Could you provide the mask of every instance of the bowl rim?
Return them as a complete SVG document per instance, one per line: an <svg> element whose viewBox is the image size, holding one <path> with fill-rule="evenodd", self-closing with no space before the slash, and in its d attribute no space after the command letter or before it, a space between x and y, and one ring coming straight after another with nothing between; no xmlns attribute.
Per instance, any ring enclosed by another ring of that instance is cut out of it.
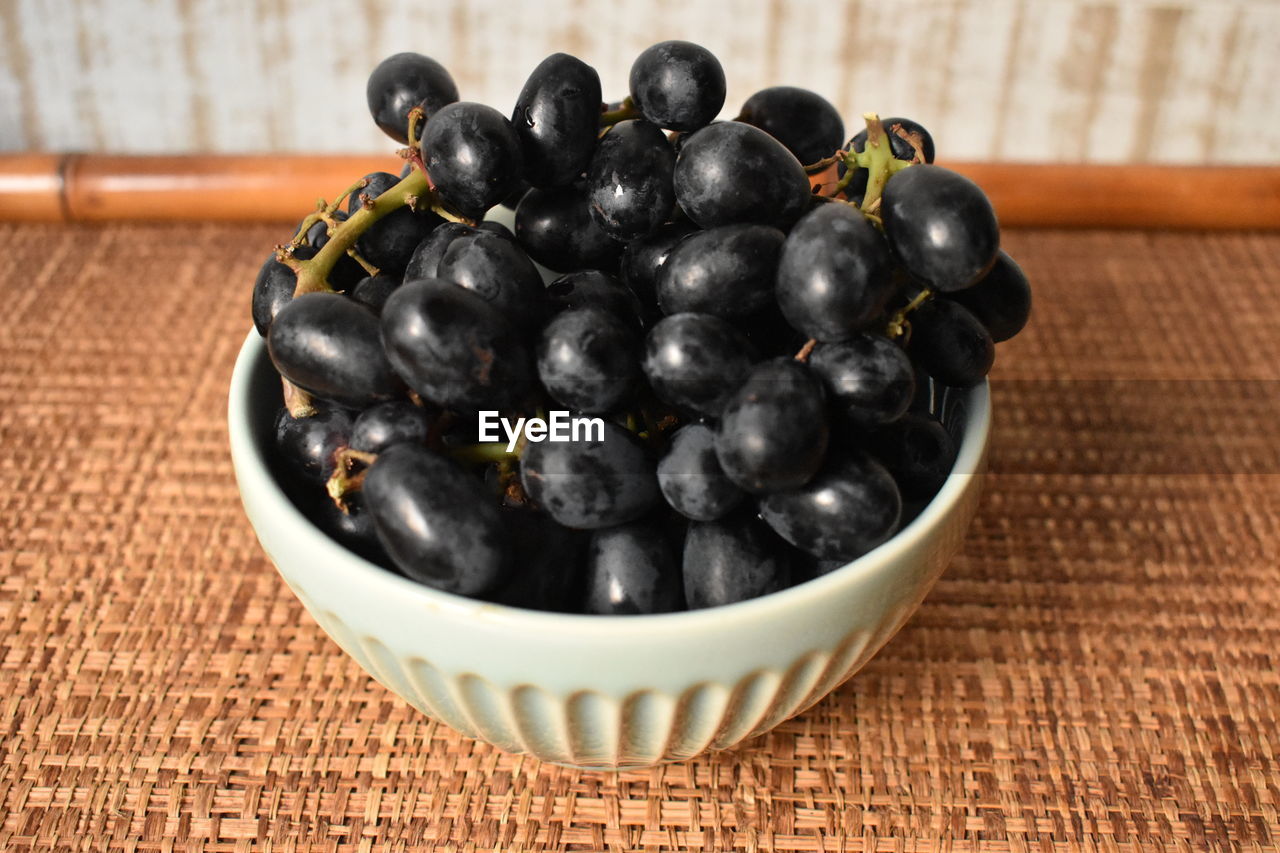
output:
<svg viewBox="0 0 1280 853"><path fill-rule="evenodd" d="M728 618L764 621L785 611L804 607L806 602L827 597L838 587L876 573L894 571L899 559L920 545L966 495L969 477L980 474L990 435L991 406L988 380L967 390L964 429L954 466L940 490L915 519L884 543L842 567L789 588L744 601L708 608L667 613L608 616L541 611L482 601L439 590L394 573L350 551L318 528L294 505L272 475L255 437L256 427L251 418L253 378L268 357L264 339L251 327L236 359L229 388L228 421L231 454L241 498L245 489L255 490L288 541L305 541L309 551L330 551L329 567L373 588L380 588L434 613L446 612L463 619L482 619L488 624L540 632L538 637L552 632L578 639L637 636L652 640L655 632L668 633L710 628ZM256 522L246 504L246 512L260 540Z"/></svg>

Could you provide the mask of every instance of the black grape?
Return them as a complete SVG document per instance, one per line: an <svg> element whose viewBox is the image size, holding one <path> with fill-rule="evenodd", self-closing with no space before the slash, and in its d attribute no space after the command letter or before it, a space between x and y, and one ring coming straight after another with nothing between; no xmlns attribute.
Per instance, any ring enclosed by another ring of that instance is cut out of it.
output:
<svg viewBox="0 0 1280 853"><path fill-rule="evenodd" d="M797 488L809 480L822 464L828 441L828 427L822 383L806 365L791 358L782 357L757 364L724 405L717 430L715 445L718 459L727 476L739 487L756 494Z"/></svg>
<svg viewBox="0 0 1280 853"><path fill-rule="evenodd" d="M601 309L588 307L568 310L556 315L543 331L537 351L537 371L543 386L556 401L572 410L590 413L608 412L627 400L635 389L640 373L638 356L641 344L638 330L632 322Z"/></svg>
<svg viewBox="0 0 1280 853"><path fill-rule="evenodd" d="M603 421L602 438L592 426L590 436L581 433L577 441L544 441L528 443L520 458L521 481L528 496L559 523L572 528L596 529L639 519L661 499L653 463L637 438L625 428Z"/></svg>
<svg viewBox="0 0 1280 853"><path fill-rule="evenodd" d="M671 250L657 277L657 301L663 313L700 312L728 318L742 317L764 309L774 302L774 282L780 254L786 235L778 229L763 225L739 224L722 226L689 235Z"/></svg>
<svg viewBox="0 0 1280 853"><path fill-rule="evenodd" d="M1018 264L1005 252L1001 250L990 272L972 287L946 295L970 311L986 327L994 342L998 343L1012 338L1024 327L1030 315L1032 298L1029 282Z"/></svg>
<svg viewBox="0 0 1280 853"><path fill-rule="evenodd" d="M304 506L308 515L323 532L358 555L385 568L393 569L394 563L390 559L377 536L372 517L358 497L347 499L347 512L341 511L327 494L317 493L314 499Z"/></svg>
<svg viewBox="0 0 1280 853"><path fill-rule="evenodd" d="M693 134L680 150L673 175L676 199L689 218L704 228L736 223L755 223L787 229L807 209L811 199L810 183L800 162L781 143L760 129L744 123L731 121L714 124Z"/></svg>
<svg viewBox="0 0 1280 853"><path fill-rule="evenodd" d="M467 409L490 408L499 409L517 404L531 389L530 358L515 329L497 309L469 290L436 278L403 283L387 301L381 317L382 338L389 358L397 373L422 397L441 406Z"/></svg>
<svg viewBox="0 0 1280 853"><path fill-rule="evenodd" d="M459 95L455 82L445 68L433 59L416 53L403 52L384 59L367 79L366 94L369 110L375 122L388 135L402 144L407 143L408 114L414 107L423 106L427 119L447 104L457 101Z"/></svg>
<svg viewBox="0 0 1280 853"><path fill-rule="evenodd" d="M979 320L964 307L948 299L934 298L925 302L908 315L911 331L908 347L909 354L932 376L946 385L968 387L979 383L987 375L994 361L994 343L990 334Z"/></svg>
<svg viewBox="0 0 1280 853"><path fill-rule="evenodd" d="M930 500L941 487L951 472L956 458L956 447L948 432L935 416L910 412L890 427L871 432L865 438L865 446L892 474L904 498L914 501Z"/></svg>
<svg viewBox="0 0 1280 853"><path fill-rule="evenodd" d="M580 612L582 604L583 576L589 534L564 527L540 512L526 507L505 507L500 510L513 564L506 578L483 597L487 600L513 607L556 612Z"/></svg>
<svg viewBox="0 0 1280 853"><path fill-rule="evenodd" d="M647 48L633 63L629 77L631 98L646 118L661 127L679 131L695 130L709 123L724 105L726 83L723 68L714 55L699 45L684 41L673 40L659 43Z"/></svg>
<svg viewBox="0 0 1280 853"><path fill-rule="evenodd" d="M438 265L437 277L450 281L475 293L499 310L513 325L523 328L532 328L540 325L544 315L544 284L533 263L515 241L492 232L478 230L458 237L449 244Z"/></svg>
<svg viewBox="0 0 1280 853"><path fill-rule="evenodd" d="M390 295L401 283L400 278L392 275L380 274L376 276L366 276L357 283L350 293L352 299L367 306L376 313L380 314L382 309Z"/></svg>
<svg viewBox="0 0 1280 853"><path fill-rule="evenodd" d="M588 205L591 216L598 226L615 239L625 241L650 233L668 219L676 203L672 181L676 156L662 131L654 124L641 120L621 121L608 130L598 144L587 174Z"/></svg>
<svg viewBox="0 0 1280 853"><path fill-rule="evenodd" d="M494 234L499 236L507 240L515 245L519 246L514 234L507 226L500 222L491 220L486 220L481 222L476 226L477 230Z"/></svg>
<svg viewBox="0 0 1280 853"><path fill-rule="evenodd" d="M463 223L446 221L433 230L416 246L404 271L404 281L438 277L439 265L446 251L453 241L464 235L473 233L477 229Z"/></svg>
<svg viewBox="0 0 1280 853"><path fill-rule="evenodd" d="M808 364L823 381L829 396L856 424L868 426L884 424L897 420L908 410L915 392L914 371L909 357L901 347L883 336L862 333L840 343L819 345L812 351Z"/></svg>
<svg viewBox="0 0 1280 853"><path fill-rule="evenodd" d="M280 310L292 300L297 284L297 276L293 269L277 260L273 253L261 267L254 284L251 309L252 316L256 329L261 336L266 337L272 322ZM315 248L303 246L294 250L293 256L301 261L315 256Z"/></svg>
<svg viewBox="0 0 1280 853"><path fill-rule="evenodd" d="M683 516L698 521L712 521L723 517L740 504L747 496L724 473L715 454L715 434L713 429L703 424L688 424L677 431L672 438L668 451L658 465L657 474L660 488L669 505Z"/></svg>
<svg viewBox="0 0 1280 853"><path fill-rule="evenodd" d="M416 212L404 206L385 215L369 227L359 238L356 245L357 251L373 265L392 274L398 274L405 270L418 244L443 220L430 211ZM365 176L369 183L365 188L348 198L348 210L352 214L362 206L361 195L373 201L399 182L395 176L385 172L377 172Z"/></svg>
<svg viewBox="0 0 1280 853"><path fill-rule="evenodd" d="M785 543L778 539L767 526L751 513L743 512L719 521L694 523L689 526L683 553L684 596L690 610L729 604L754 598L789 586L791 556Z"/></svg>
<svg viewBox="0 0 1280 853"><path fill-rule="evenodd" d="M466 216L480 219L487 210L507 197L520 184L523 168L520 142L509 120L490 107L472 102L457 102L440 109L424 127L421 148L427 171L444 201Z"/></svg>
<svg viewBox="0 0 1280 853"><path fill-rule="evenodd" d="M380 453L398 443L426 444L430 432L431 418L423 408L407 401L389 401L366 409L356 418L348 445L355 450L372 453Z"/></svg>
<svg viewBox="0 0 1280 853"><path fill-rule="evenodd" d="M663 527L655 523L640 521L599 530L592 534L586 561L586 591L584 611L591 614L614 615L671 612L683 609L684 601L681 561Z"/></svg>
<svg viewBox="0 0 1280 853"><path fill-rule="evenodd" d="M890 151L895 159L910 161L914 159L915 152L911 145L892 131L893 126L898 123L907 134L918 134L922 153L926 164L934 163L935 149L932 137L924 127L911 119L893 117L882 119L882 126L890 144ZM860 153L864 150L867 138L867 132L864 126L849 142L847 148Z"/></svg>
<svg viewBox="0 0 1280 853"><path fill-rule="evenodd" d="M860 212L845 204L826 203L806 215L792 230L783 246L778 267L776 293L779 306L791 325L808 336L821 341L845 340L871 325L880 315L893 290L890 256L884 239Z"/></svg>
<svg viewBox="0 0 1280 853"><path fill-rule="evenodd" d="M551 189L532 189L524 196L516 211L515 234L534 261L557 272L569 272L583 269L616 270L618 258L623 247L596 224L589 211L585 191L575 185Z"/></svg>
<svg viewBox="0 0 1280 853"><path fill-rule="evenodd" d="M657 306L656 283L659 272L675 247L683 238L698 230L697 226L686 220L662 224L652 233L628 242L621 263L621 274L626 284L636 295L642 306L642 317L647 324L654 321L661 315Z"/></svg>
<svg viewBox="0 0 1280 853"><path fill-rule="evenodd" d="M384 354L379 334L378 317L367 307L343 295L334 293L308 293L295 298L281 309L271 326L267 338L268 351L275 368L289 381L318 398L358 409L401 393L403 387Z"/></svg>
<svg viewBox="0 0 1280 853"><path fill-rule="evenodd" d="M480 481L448 459L418 444L401 443L384 450L369 468L365 476L361 495L367 509L371 514L379 538L395 565L410 578L438 589L470 596L495 586L509 564L498 507Z"/></svg>
<svg viewBox="0 0 1280 853"><path fill-rule="evenodd" d="M902 500L893 478L885 468L865 453L835 454L810 481L797 489L769 494L760 501L761 515L773 530L797 548L821 559L848 561L859 557L884 541L895 531L901 516Z"/></svg>
<svg viewBox="0 0 1280 853"><path fill-rule="evenodd" d="M553 311L587 308L597 308L610 313L629 324L636 325L640 324L641 304L633 291L609 274L595 270L584 270L559 277L546 287L546 297Z"/></svg>
<svg viewBox="0 0 1280 853"><path fill-rule="evenodd" d="M278 458L293 481L298 485L320 486L331 476L335 468L335 452L347 445L352 429L351 415L340 408L322 409L310 417L294 418L283 406L277 413L273 427L274 444Z"/></svg>
<svg viewBox="0 0 1280 853"><path fill-rule="evenodd" d="M777 139L791 151L802 164L814 163L829 156L839 148L844 139L844 124L837 110L830 102L811 90L790 86L775 86L758 91L743 104L738 119L762 129Z"/></svg>
<svg viewBox="0 0 1280 853"><path fill-rule="evenodd" d="M652 327L646 338L643 370L657 396L668 404L702 415L713 417L718 415L728 397L749 371L754 354L751 346L744 336L723 319L709 315L686 313L666 317Z"/></svg>
<svg viewBox="0 0 1280 853"><path fill-rule="evenodd" d="M991 203L979 187L962 175L935 165L916 165L903 170L887 179L882 197L881 212L886 238L895 256L911 276L932 289L944 292L960 290L973 284L989 271L999 251L999 229Z"/></svg>
<svg viewBox="0 0 1280 853"><path fill-rule="evenodd" d="M601 98L601 84L596 71L578 59L563 53L556 53L543 60L530 75L516 102L511 121L522 147L524 158L524 175L530 185L541 187L558 186L570 183L586 169L597 141Z"/></svg>

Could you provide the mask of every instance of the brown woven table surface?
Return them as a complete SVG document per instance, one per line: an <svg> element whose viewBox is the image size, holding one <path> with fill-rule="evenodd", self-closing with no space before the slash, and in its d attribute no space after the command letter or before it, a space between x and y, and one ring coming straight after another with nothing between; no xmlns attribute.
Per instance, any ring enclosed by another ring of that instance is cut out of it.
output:
<svg viewBox="0 0 1280 853"><path fill-rule="evenodd" d="M996 425L987 494L963 551L915 617L860 674L812 710L741 748L685 764L617 775L576 772L506 755L430 722L370 679L325 636L272 570L241 511L229 463L224 416L229 370L248 327L248 286L281 229L253 226L0 226L0 483L0 850L86 850L751 849L792 851L1272 849L1280 842L1280 255L1280 236L1013 231L1004 240L1037 286L1033 325L1000 350L993 378Z"/></svg>

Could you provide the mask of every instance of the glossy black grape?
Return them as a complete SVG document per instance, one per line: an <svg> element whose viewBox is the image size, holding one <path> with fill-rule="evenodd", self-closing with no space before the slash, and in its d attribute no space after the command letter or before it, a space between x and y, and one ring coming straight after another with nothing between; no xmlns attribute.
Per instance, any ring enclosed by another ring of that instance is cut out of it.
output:
<svg viewBox="0 0 1280 853"><path fill-rule="evenodd" d="M769 226L736 223L691 234L671 250L657 277L656 295L660 309L666 314L689 312L705 313L727 318L736 318L755 313L773 304L775 276L783 243L787 239L784 232Z"/></svg>
<svg viewBox="0 0 1280 853"><path fill-rule="evenodd" d="M915 158L915 151L909 143L891 130L896 123L908 134L918 134L921 150L926 164L934 163L935 156L935 148L933 139L927 130L920 124L910 119L895 117L882 119L882 127L889 140L891 152L896 159L910 161ZM865 127L849 140L848 148L859 153L864 150L867 138L867 132Z"/></svg>
<svg viewBox="0 0 1280 853"><path fill-rule="evenodd" d="M604 413L612 410L628 399L634 391L640 376L639 355L641 344L639 333L634 324L605 310L589 307L568 310L556 315L542 332L537 353L537 369L540 381L554 400L572 410L590 413Z"/></svg>
<svg viewBox="0 0 1280 853"><path fill-rule="evenodd" d="M400 277L386 274L380 274L376 276L366 276L357 283L350 293L352 299L367 306L376 313L380 314L382 309L390 295L401 283Z"/></svg>
<svg viewBox="0 0 1280 853"><path fill-rule="evenodd" d="M963 175L935 165L917 165L902 170L888 179L883 192L881 211L886 238L896 258L913 278L937 291L950 292L969 287L987 273L995 261L999 248L999 228L991 203L979 187Z"/></svg>
<svg viewBox="0 0 1280 853"><path fill-rule="evenodd" d="M357 189L347 196L346 203L346 210L347 218L370 202L377 199L382 194L396 185L402 179L388 172L375 172L364 175L363 179L365 186Z"/></svg>
<svg viewBox="0 0 1280 853"><path fill-rule="evenodd" d="M956 446L946 429L935 417L926 414L910 413L889 427L877 430L867 435L865 441L866 447L886 468L893 476L904 498L913 501L927 501L935 495L950 474L956 460Z"/></svg>
<svg viewBox="0 0 1280 853"><path fill-rule="evenodd" d="M848 339L876 321L893 291L890 256L884 239L860 212L845 204L826 203L810 212L791 230L782 249L778 267L776 293L778 304L790 325L818 341L839 341Z"/></svg>
<svg viewBox="0 0 1280 853"><path fill-rule="evenodd" d="M443 219L428 211L414 212L406 206L395 210L381 218L358 238L356 250L373 265L392 274L399 274L405 270L417 246ZM348 211L354 213L362 204L361 196L374 200L400 182L395 176L385 172L367 174L368 186L348 198Z"/></svg>
<svg viewBox="0 0 1280 853"><path fill-rule="evenodd" d="M660 127L680 131L694 130L708 124L722 108L725 99L726 81L722 66L712 53L699 45L684 41L673 40L659 43L647 48L633 63L629 77L631 98L646 118Z"/></svg>
<svg viewBox="0 0 1280 853"><path fill-rule="evenodd" d="M365 559L387 568L394 566L378 538L371 515L364 507L363 501L356 494L348 499L348 511L344 512L338 508L331 498L321 490L315 490L301 508L314 523L331 538Z"/></svg>
<svg viewBox="0 0 1280 853"><path fill-rule="evenodd" d="M593 433L590 439L581 434L578 441L545 441L528 443L521 457L520 464L522 484L529 497L560 524L586 530L607 527L638 519L661 500L654 464L637 438L621 426L604 421L601 437Z"/></svg>
<svg viewBox="0 0 1280 853"><path fill-rule="evenodd" d="M665 135L655 124L642 120L621 121L609 129L601 139L591 160L586 182L590 215L598 226L615 239L625 241L650 233L668 219L675 204L673 181L675 155Z"/></svg>
<svg viewBox="0 0 1280 853"><path fill-rule="evenodd" d="M378 65L368 79L366 93L369 110L375 122L389 136L403 144L407 142L408 114L415 106L423 106L427 119L447 104L457 101L459 96L456 84L446 69L433 59L416 53L404 52L388 57Z"/></svg>
<svg viewBox="0 0 1280 853"><path fill-rule="evenodd" d="M443 280L427 279L404 283L386 302L381 319L382 338L389 358L397 373L424 399L446 407L499 409L517 404L531 389L531 369L529 356L516 331L502 313L473 292Z"/></svg>
<svg viewBox="0 0 1280 853"><path fill-rule="evenodd" d="M726 475L739 487L756 494L797 488L809 480L822 464L828 441L828 427L822 383L806 365L793 359L784 357L757 364L724 404L717 430L715 444L718 459Z"/></svg>
<svg viewBox="0 0 1280 853"><path fill-rule="evenodd" d="M366 473L361 494L367 510L371 513L379 539L396 566L410 578L438 589L464 595L475 595L493 587L500 580L509 563L498 505L484 489L483 483L449 459L420 445L401 442L383 451Z"/></svg>
<svg viewBox="0 0 1280 853"><path fill-rule="evenodd" d="M256 329L261 336L266 337L272 322L280 309L292 300L297 283L296 273L289 267L277 260L273 253L261 267L254 284L252 296L251 312ZM294 257L303 260L314 258L315 248L304 246L294 250Z"/></svg>
<svg viewBox="0 0 1280 853"><path fill-rule="evenodd" d="M711 315L687 313L669 316L654 325L646 337L643 371L655 393L666 403L702 415L713 417L718 415L728 397L749 371L754 354L751 346L744 336L723 319Z"/></svg>
<svg viewBox="0 0 1280 853"><path fill-rule="evenodd" d="M810 183L801 163L781 143L760 129L744 123L731 121L714 124L693 134L681 148L674 171L674 185L677 201L689 218L704 228L737 223L755 223L787 229L806 211L811 199Z"/></svg>
<svg viewBox="0 0 1280 853"><path fill-rule="evenodd" d="M447 280L474 292L497 309L514 325L521 328L532 328L540 325L545 312L543 281L533 263L515 241L496 233L478 230L458 237L449 244L438 265L437 277Z"/></svg>
<svg viewBox="0 0 1280 853"><path fill-rule="evenodd" d="M561 276L546 287L546 297L553 311L587 308L596 308L610 313L631 325L640 324L641 306L634 292L611 275L595 270L585 270Z"/></svg>
<svg viewBox="0 0 1280 853"><path fill-rule="evenodd" d="M540 512L526 507L508 507L501 510L512 565L507 577L485 596L487 600L512 607L555 612L581 612L582 604L586 550L589 543L590 534L564 527Z"/></svg>
<svg viewBox="0 0 1280 853"><path fill-rule="evenodd" d="M404 389L384 354L380 339L378 317L367 307L343 295L334 293L310 293L296 297L281 309L271 326L267 338L268 351L275 368L289 381L318 398L354 408L361 408L397 395Z"/></svg>
<svg viewBox="0 0 1280 853"><path fill-rule="evenodd" d="M660 314L657 304L657 278L660 270L677 244L685 237L699 229L691 222L684 220L661 225L652 233L628 242L621 263L621 275L626 284L636 295L642 307L642 317L648 325L657 320Z"/></svg>
<svg viewBox="0 0 1280 853"><path fill-rule="evenodd" d="M719 521L690 524L685 542L682 560L686 603L690 610L742 602L789 586L791 556L786 545L761 521L750 512L742 512Z"/></svg>
<svg viewBox="0 0 1280 853"><path fill-rule="evenodd" d="M989 371L994 361L994 343L990 334L979 320L964 307L948 299L933 297L907 316L912 329L907 351L929 374L946 385L968 387L982 381Z"/></svg>
<svg viewBox="0 0 1280 853"><path fill-rule="evenodd" d="M349 444L352 449L372 453L379 453L398 443L426 444L431 426L431 418L423 408L407 401L389 401L366 409L356 419L352 429Z"/></svg>
<svg viewBox="0 0 1280 853"><path fill-rule="evenodd" d="M715 454L715 434L713 429L703 424L687 424L675 433L666 454L658 464L657 473L660 488L669 505L683 516L698 521L711 521L724 517L747 497L724 473Z"/></svg>
<svg viewBox="0 0 1280 853"><path fill-rule="evenodd" d="M640 521L594 531L587 554L584 611L591 614L618 615L670 612L683 609L684 599L681 560L662 526L653 522Z"/></svg>
<svg viewBox="0 0 1280 853"><path fill-rule="evenodd" d="M530 185L541 187L560 186L570 183L586 169L596 145L600 116L601 86L597 72L579 59L563 53L556 53L543 60L530 75L516 102L511 121L522 147L524 158L524 175Z"/></svg>
<svg viewBox="0 0 1280 853"><path fill-rule="evenodd" d="M535 261L557 272L569 272L582 269L596 269L608 272L615 270L623 247L596 224L589 211L585 191L575 185L550 189L532 189L524 196L516 211L515 232L518 239Z"/></svg>
<svg viewBox="0 0 1280 853"><path fill-rule="evenodd" d="M446 251L453 241L464 235L473 233L476 229L463 223L446 221L430 232L415 248L405 269L403 277L405 281L438 277L439 265Z"/></svg>
<svg viewBox="0 0 1280 853"><path fill-rule="evenodd" d="M765 496L759 504L762 517L779 535L798 548L821 559L852 561L889 538L896 529L901 516L902 500L893 478L885 468L865 453L835 454L809 482L794 490L778 492Z"/></svg>
<svg viewBox="0 0 1280 853"><path fill-rule="evenodd" d="M836 108L824 98L811 90L790 86L775 86L758 91L743 104L737 119L762 129L777 139L791 151L802 164L814 163L829 156L839 148L844 140L844 124Z"/></svg>
<svg viewBox="0 0 1280 853"><path fill-rule="evenodd" d="M491 207L502 201L518 186L524 170L520 142L509 120L490 107L472 102L458 102L440 109L424 127L421 145L427 171L444 201L466 216L480 218Z"/></svg>
<svg viewBox="0 0 1280 853"><path fill-rule="evenodd" d="M322 409L310 417L294 419L284 407L277 412L273 428L275 455L295 484L320 486L331 476L335 468L334 453L348 444L352 428L351 414L339 408Z"/></svg>
<svg viewBox="0 0 1280 853"><path fill-rule="evenodd" d="M477 230L494 234L499 236L518 246L518 242L515 237L514 233L504 224L500 222L491 220L486 220L478 223Z"/></svg>
<svg viewBox="0 0 1280 853"><path fill-rule="evenodd" d="M1009 339L1022 330L1030 316L1032 299L1030 285L1027 278L1019 266L1007 253L1001 250L991 270L979 282L968 288L947 295L966 308L984 324L996 344Z"/></svg>
<svg viewBox="0 0 1280 853"><path fill-rule="evenodd" d="M861 333L841 343L819 345L812 351L808 364L823 381L829 396L855 424L867 426L886 424L896 420L908 410L915 391L914 370L909 357L901 347L881 335Z"/></svg>

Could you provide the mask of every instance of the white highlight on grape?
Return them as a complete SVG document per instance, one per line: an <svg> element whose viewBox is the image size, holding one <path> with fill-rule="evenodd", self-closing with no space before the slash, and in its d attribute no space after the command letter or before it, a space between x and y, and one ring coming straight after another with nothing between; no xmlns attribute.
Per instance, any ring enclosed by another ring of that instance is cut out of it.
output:
<svg viewBox="0 0 1280 853"><path fill-rule="evenodd" d="M497 410L481 410L478 414L478 439L483 442L499 442L498 426L502 427L507 439L506 452L513 452L521 434L528 442L538 443L545 440L556 442L581 441L604 441L604 421L598 417L571 416L566 410L550 410L546 419L519 417L515 422L500 416Z"/></svg>

